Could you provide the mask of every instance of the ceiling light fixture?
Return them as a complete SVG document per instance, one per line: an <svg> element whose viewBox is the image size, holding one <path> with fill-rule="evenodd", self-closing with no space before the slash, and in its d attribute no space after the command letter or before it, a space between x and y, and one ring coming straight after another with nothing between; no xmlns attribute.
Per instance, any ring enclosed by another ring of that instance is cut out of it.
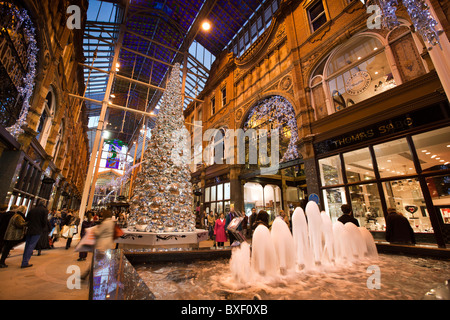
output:
<svg viewBox="0 0 450 320"><path fill-rule="evenodd" d="M206 21L202 23L202 28L205 32L206 31L210 30L211 26L211 24L207 21Z"/></svg>

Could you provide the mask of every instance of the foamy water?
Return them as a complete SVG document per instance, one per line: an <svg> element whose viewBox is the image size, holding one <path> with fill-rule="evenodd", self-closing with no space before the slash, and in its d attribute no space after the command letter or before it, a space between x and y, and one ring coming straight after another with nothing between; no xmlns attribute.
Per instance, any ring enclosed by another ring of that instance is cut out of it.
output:
<svg viewBox="0 0 450 320"><path fill-rule="evenodd" d="M421 299L429 290L442 284L445 280L450 279L450 262L446 261L394 255L379 254L377 261L367 261L352 265L351 268L330 270L293 272L287 275L278 275L271 278L261 277L257 280L245 284L235 279L230 267L231 260L226 259L211 261L201 261L189 264L181 263L142 265L136 267L138 273L159 300L221 300L226 299L235 300L259 298L266 300L277 300L281 299L294 300L322 299L331 300L367 300L371 299L380 300L412 300ZM380 289L369 289L366 282L373 273L369 270L372 265L378 266L380 271Z"/></svg>
<svg viewBox="0 0 450 320"><path fill-rule="evenodd" d="M431 289L442 284L450 278L449 261L444 261L378 254L373 238L370 232L351 223L343 224L339 221L332 224L328 214L320 211L317 203L309 202L304 212L302 208L295 208L292 219L292 233L281 218L276 218L270 231L265 225L259 225L253 233L252 246L245 242L233 249L231 259L227 260L200 262L193 264L176 264L145 266L138 267L137 271L158 299L216 300L223 299L325 299L330 300L347 299L420 299Z"/></svg>

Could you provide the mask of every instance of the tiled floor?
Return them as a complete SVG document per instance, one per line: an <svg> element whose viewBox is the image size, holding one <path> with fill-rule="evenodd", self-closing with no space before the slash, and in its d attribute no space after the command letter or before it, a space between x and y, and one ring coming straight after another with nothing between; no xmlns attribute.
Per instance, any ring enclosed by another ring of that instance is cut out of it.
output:
<svg viewBox="0 0 450 320"><path fill-rule="evenodd" d="M88 281L83 281L77 282L72 280L76 271L83 271L88 267L90 254L86 261L77 261L78 257L78 253L74 251L75 246L77 242L73 241L71 248L65 250L65 240L54 243L56 248L48 250L43 250L41 256L37 256L37 251L35 251L29 262L34 266L24 269L20 268L24 245L20 245L14 249L6 260L7 268L0 268L0 300L87 300L89 296L89 285Z"/></svg>

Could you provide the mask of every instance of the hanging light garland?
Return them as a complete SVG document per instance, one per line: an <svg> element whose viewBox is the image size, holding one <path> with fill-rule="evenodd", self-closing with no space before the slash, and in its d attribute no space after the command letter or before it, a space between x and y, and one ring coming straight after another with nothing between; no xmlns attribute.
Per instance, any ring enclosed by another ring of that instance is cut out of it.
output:
<svg viewBox="0 0 450 320"><path fill-rule="evenodd" d="M25 9L19 10L12 4L6 4L8 6L7 13L8 15L16 17L17 23L16 31L22 26L24 31L25 39L28 45L27 52L27 68L28 72L23 80L24 85L18 89L19 95L23 97L23 105L18 119L14 125L6 129L16 140L24 131L23 127L27 125L26 121L30 105L30 100L33 93L36 70L37 56L38 51L37 42L35 38L35 29L29 16ZM3 4L5 7L5 3L1 3Z"/></svg>
<svg viewBox="0 0 450 320"><path fill-rule="evenodd" d="M442 30L437 30L436 28L438 24L431 14L428 6L424 0L402 0L402 3L411 19L412 22L417 32L421 35L424 40L430 44L427 50L430 50L437 45L442 49L439 38L439 36L442 32ZM398 2L397 0L373 0L365 2L367 7L374 5L379 7L381 12L381 19L382 27L391 30L400 25L396 13Z"/></svg>
<svg viewBox="0 0 450 320"><path fill-rule="evenodd" d="M432 16L427 5L424 0L403 0L403 4L405 7L412 21L415 28L425 41L426 41L432 46L440 45L439 37L440 31L436 30L438 23ZM432 47L428 47L428 51L432 49Z"/></svg>

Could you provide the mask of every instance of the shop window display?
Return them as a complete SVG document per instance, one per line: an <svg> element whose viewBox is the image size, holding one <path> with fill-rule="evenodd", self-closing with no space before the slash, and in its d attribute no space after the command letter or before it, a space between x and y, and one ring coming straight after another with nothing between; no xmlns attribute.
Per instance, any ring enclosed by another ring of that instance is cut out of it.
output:
<svg viewBox="0 0 450 320"><path fill-rule="evenodd" d="M407 140L405 138L387 142L382 144L376 145L374 147L375 154L377 159L378 168L381 178L391 177L395 176L415 174L416 172L414 164Z"/></svg>
<svg viewBox="0 0 450 320"><path fill-rule="evenodd" d="M425 181L430 195L434 206L434 211L442 220L444 224L450 224L450 177L446 174L439 174L439 171L448 169L448 164L447 158L450 152L449 127L439 129L398 139L335 155L318 160L322 189L324 208L330 215L333 222L342 214L340 209L341 205L347 202L351 203L354 217L359 221L360 226L365 227L373 232L385 231L385 210L390 207L394 208L408 219L420 242L430 243L436 240L430 235L434 232L424 195L423 182ZM385 239L379 233L378 239Z"/></svg>
<svg viewBox="0 0 450 320"><path fill-rule="evenodd" d="M340 156L335 156L328 158L319 160L320 173L321 177L321 181L323 186L328 186L342 184L343 182L341 163L339 157Z"/></svg>
<svg viewBox="0 0 450 320"><path fill-rule="evenodd" d="M277 214L281 209L281 190L278 186L274 185L266 185L263 187L260 183L247 182L244 186L244 200L245 212L248 217L251 213L251 209L254 207L258 211L263 210L267 211L270 217L270 221L273 221Z"/></svg>
<svg viewBox="0 0 450 320"><path fill-rule="evenodd" d="M366 180L371 180L375 178L374 170L369 148L362 149L346 153L344 153L344 157L346 177L349 183L354 182L358 182Z"/></svg>
<svg viewBox="0 0 450 320"><path fill-rule="evenodd" d="M371 184L353 185L349 187L351 202L353 210L353 215L359 222L360 226L365 227L370 230L379 231L385 231L385 221L381 201L376 183L369 183Z"/></svg>
<svg viewBox="0 0 450 320"><path fill-rule="evenodd" d="M414 232L432 232L432 228L429 216L427 211L425 202L419 182L417 178L406 179L383 182L383 189L388 207L396 208L397 211L403 215L409 220Z"/></svg>
<svg viewBox="0 0 450 320"><path fill-rule="evenodd" d="M416 135L412 137L417 154L420 161L421 167L424 172L427 171L450 169L450 127L445 127L440 129Z"/></svg>
<svg viewBox="0 0 450 320"><path fill-rule="evenodd" d="M440 215L444 224L450 224L450 175L441 175L443 176L427 177L426 181L433 203L438 215Z"/></svg>
<svg viewBox="0 0 450 320"><path fill-rule="evenodd" d="M215 214L226 213L230 206L230 183L226 182L222 183L205 188L205 196L204 201L205 209L206 213L208 213L213 210Z"/></svg>
<svg viewBox="0 0 450 320"><path fill-rule="evenodd" d="M372 38L362 43L357 42L357 46L351 46L335 58L331 60L328 70L331 75L337 68L345 70L338 71L336 75L331 76L328 81L329 90L333 101L334 110L338 111L392 88L396 86L395 81L381 44L378 40Z"/></svg>
<svg viewBox="0 0 450 320"><path fill-rule="evenodd" d="M341 206L347 203L346 198L345 191L345 187L339 187L337 188L328 188L323 190L323 195L325 206L325 211L329 214L331 219L333 223L337 221L338 218L342 215Z"/></svg>

